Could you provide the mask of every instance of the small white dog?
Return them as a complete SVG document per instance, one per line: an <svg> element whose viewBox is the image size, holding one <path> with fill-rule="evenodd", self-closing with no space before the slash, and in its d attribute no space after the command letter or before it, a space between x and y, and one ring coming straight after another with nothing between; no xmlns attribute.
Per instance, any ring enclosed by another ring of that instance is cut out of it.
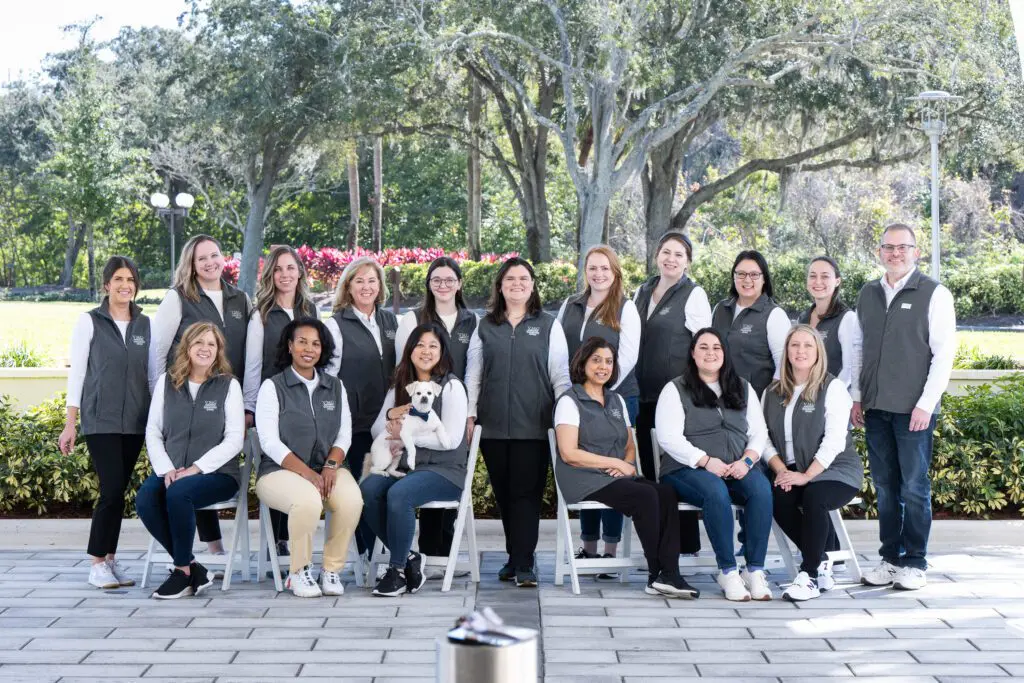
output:
<svg viewBox="0 0 1024 683"><path fill-rule="evenodd" d="M400 439L406 451L408 470L415 470L416 448L414 440L417 435L433 432L441 430L442 442L447 440L443 423L433 409L434 400L442 392L442 387L435 382L412 382L404 388L411 399L411 407L402 423ZM361 481L372 473L399 478L406 475L398 469L401 458L401 452L393 456L386 429L374 439L370 452L370 457L365 459Z"/></svg>

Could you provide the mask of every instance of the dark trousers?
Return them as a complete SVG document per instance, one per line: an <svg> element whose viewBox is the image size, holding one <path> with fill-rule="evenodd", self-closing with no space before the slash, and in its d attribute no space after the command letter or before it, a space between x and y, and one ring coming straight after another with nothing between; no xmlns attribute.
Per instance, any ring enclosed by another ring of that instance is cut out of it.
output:
<svg viewBox="0 0 1024 683"><path fill-rule="evenodd" d="M601 538L607 543L618 543L621 539L623 524L623 515L615 510L582 510L579 514L581 533L580 537L583 542L595 542ZM624 397L630 424L635 424L639 406L639 400L637 396Z"/></svg>
<svg viewBox="0 0 1024 683"><path fill-rule="evenodd" d="M672 486L637 478L619 478L588 496L587 499L602 503L631 518L643 548L650 575L656 576L663 570L678 571L679 539L677 504L677 497Z"/></svg>
<svg viewBox="0 0 1024 683"><path fill-rule="evenodd" d="M358 482L362 475L364 461L372 446L373 438L370 431L353 433L351 445L345 459L354 478ZM354 533L358 551L361 554L367 551L372 551L376 538L365 517L365 510Z"/></svg>
<svg viewBox="0 0 1024 683"><path fill-rule="evenodd" d="M773 515L775 520L802 553L802 561L800 569L813 578L817 577L819 563L826 559L825 552L832 527L829 513L844 506L858 494L857 489L845 483L834 481L812 481L805 486L792 488L787 492L778 487L773 487Z"/></svg>
<svg viewBox="0 0 1024 683"><path fill-rule="evenodd" d="M651 431L654 427L656 402L647 402L641 401L635 422L637 439L638 455L643 475L647 479L653 481L655 477L655 469L653 455L653 445L651 441ZM698 513L690 511L679 511L678 527L680 532L679 547L681 553L691 554L699 552L701 548L701 543Z"/></svg>
<svg viewBox="0 0 1024 683"><path fill-rule="evenodd" d="M509 563L516 568L531 568L534 563L534 554L538 540L541 507L550 461L549 444L544 440L523 440L481 439L480 446L501 517Z"/></svg>
<svg viewBox="0 0 1024 683"><path fill-rule="evenodd" d="M873 409L865 413L865 438L868 452L870 472L877 498L881 558L893 565L923 569L927 568L926 555L932 517L929 471L932 459L933 436L937 417L932 415L928 428L920 431L909 431L910 415Z"/></svg>
<svg viewBox="0 0 1024 683"><path fill-rule="evenodd" d="M125 505L125 494L128 487L144 441L144 434L94 434L84 436L95 471L99 480L99 497L95 505L87 549L88 554L96 558L116 553Z"/></svg>
<svg viewBox="0 0 1024 683"><path fill-rule="evenodd" d="M454 538L454 531L458 513L455 509L428 509L419 509L419 531L418 544L419 552L425 555L445 557L449 555Z"/></svg>
<svg viewBox="0 0 1024 683"><path fill-rule="evenodd" d="M136 500L136 508L138 515L151 535L161 544L172 557L175 566L187 566L193 558L192 547L196 529L196 509L229 499L238 491L238 482L231 476L217 472L209 474L200 474L184 477L172 483L170 487L165 487L163 478L152 473L139 489Z"/></svg>

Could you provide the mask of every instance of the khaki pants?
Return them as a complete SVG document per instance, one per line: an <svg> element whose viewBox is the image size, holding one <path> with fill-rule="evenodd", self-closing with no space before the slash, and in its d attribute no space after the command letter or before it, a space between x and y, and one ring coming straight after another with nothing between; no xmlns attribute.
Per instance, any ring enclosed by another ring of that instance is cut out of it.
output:
<svg viewBox="0 0 1024 683"><path fill-rule="evenodd" d="M260 500L271 508L278 510L289 515L288 527L290 539L290 572L295 573L312 562L313 548L313 536L322 513L325 508L332 513L331 523L327 529L323 555L323 570L340 572L345 564L348 548L362 512L363 504L360 489L348 469L339 468L330 498L323 501L315 487L296 473L286 470L278 470L259 478L256 484L256 492Z"/></svg>

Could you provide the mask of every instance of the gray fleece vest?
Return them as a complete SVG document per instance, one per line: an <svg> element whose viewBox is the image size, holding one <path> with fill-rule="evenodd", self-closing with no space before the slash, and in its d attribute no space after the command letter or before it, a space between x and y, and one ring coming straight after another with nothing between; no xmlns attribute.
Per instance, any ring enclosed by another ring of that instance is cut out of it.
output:
<svg viewBox="0 0 1024 683"><path fill-rule="evenodd" d="M343 341L341 367L338 375L347 392L351 413L353 434L369 431L383 404L395 365L395 338L398 321L392 312L377 306L375 313L375 321L380 331L382 351L379 351L373 336L350 306L334 314L333 318L339 327Z"/></svg>
<svg viewBox="0 0 1024 683"><path fill-rule="evenodd" d="M796 466L800 472L805 472L817 453L825 433L825 398L829 384L837 380L833 375L828 375L819 390L815 402L811 403L800 397L792 415L793 447ZM852 434L848 428L845 448L833 461L829 467L815 477L813 481L836 481L854 487L859 491L863 483L863 469L860 457L854 446ZM781 396L770 390L765 400L764 413L771 440L779 455L785 461L786 444L785 417L786 407Z"/></svg>
<svg viewBox="0 0 1024 683"><path fill-rule="evenodd" d="M306 386L290 366L271 378L279 403L278 430L280 440L306 465L317 472L321 471L341 426L343 409L342 402L342 383L338 378L323 372L318 372L318 383L311 398ZM278 464L268 457L262 457L257 477L282 469ZM346 458L344 465L349 465Z"/></svg>
<svg viewBox="0 0 1024 683"><path fill-rule="evenodd" d="M700 407L696 406L680 377L673 381L681 400L685 418L683 434L689 442L709 455L729 464L741 459L747 443L747 423L745 410L726 409L719 398L716 407ZM664 452L661 459L660 473L661 477L686 467ZM746 381L741 381L743 395L748 396L749 392Z"/></svg>
<svg viewBox="0 0 1024 683"><path fill-rule="evenodd" d="M416 470L432 471L442 476L461 490L465 482L467 464L469 452L469 444L466 440L466 429L460 429L458 434L448 436L458 440L457 446L445 451L421 447L417 447ZM438 416L442 418L443 402L443 391L434 398L433 409ZM453 373L449 373L446 377L435 380L444 388L450 382L461 382ZM420 419L408 414L405 419Z"/></svg>
<svg viewBox="0 0 1024 683"><path fill-rule="evenodd" d="M456 321L447 339L452 361L452 373L462 381L465 377L469 344L477 325L477 319L473 312L463 308L458 308ZM422 308L415 311L417 324L424 324ZM447 328L438 317L435 321L447 334Z"/></svg>
<svg viewBox="0 0 1024 683"><path fill-rule="evenodd" d="M939 283L915 270L902 290L896 294L887 310L884 293L880 280L869 282L861 290L857 305L857 313L863 332L863 350L860 380L862 406L864 410L876 409L906 415L913 411L926 382L932 356L929 344L928 311L931 298ZM935 412L939 410L941 404L936 404Z"/></svg>
<svg viewBox="0 0 1024 683"><path fill-rule="evenodd" d="M635 372L638 383L640 400L646 402L656 402L660 393L666 384L682 374L686 365L692 334L686 326L685 307L696 284L686 276L668 290L656 306L654 312L648 316L652 295L661 277L655 276L642 285L635 299L642 325L640 350Z"/></svg>
<svg viewBox="0 0 1024 683"><path fill-rule="evenodd" d="M582 385L576 384L561 396L570 398L576 405L580 414L578 437L578 447L590 453L625 460L629 431L624 421L622 401L616 392L605 389L603 406L588 395ZM578 503L617 479L598 468L570 466L560 456L555 459L555 476L563 496L568 504Z"/></svg>
<svg viewBox="0 0 1024 683"><path fill-rule="evenodd" d="M583 293L567 299L561 322L567 341L570 361L583 343L580 339L586 313L587 294ZM618 350L620 338L620 332L594 319L594 312L586 322L583 336L584 340L592 337L599 337L609 342ZM632 397L640 395L634 367L621 381L615 391L624 397ZM619 309L619 320L625 305L625 299Z"/></svg>
<svg viewBox="0 0 1024 683"><path fill-rule="evenodd" d="M507 321L497 325L485 317L479 322L478 330L483 352L482 382L477 406L478 420L483 429L483 437L489 439L524 439L546 440L548 430L552 425L554 391L548 374L549 339L554 317L545 312L526 316L514 329Z"/></svg>
<svg viewBox="0 0 1024 683"><path fill-rule="evenodd" d="M828 372L838 377L843 368L842 349L839 337L839 329L843 319L850 310L846 305L840 302L833 314L820 319L816 328L823 341L826 352L828 364ZM813 306L801 313L797 323L810 325L810 318Z"/></svg>
<svg viewBox="0 0 1024 683"><path fill-rule="evenodd" d="M172 366L177 346L185 330L192 324L198 322L211 322L217 325L225 336L226 344L225 353L235 376L240 378L244 375L244 370L247 323L250 314L248 300L245 294L229 283L222 281L223 305L224 314L222 319L213 301L199 288L199 300L194 302L185 297L180 288L175 288L181 303L181 320L168 353L167 362L168 367Z"/></svg>
<svg viewBox="0 0 1024 683"><path fill-rule="evenodd" d="M81 399L80 414L83 435L104 434L145 434L150 398L147 375L148 369L148 352L151 336L149 318L142 314L141 308L134 303L130 304L130 319L124 339L110 313L106 297L99 306L89 312L94 327Z"/></svg>
<svg viewBox="0 0 1024 683"><path fill-rule="evenodd" d="M286 312L275 303L268 312L267 317L263 324L264 330L261 375L261 383L285 368L276 368L277 352L284 329L292 320ZM311 305L303 309L293 310L294 319L308 317L318 318L315 308ZM259 315L259 310L254 310L253 315Z"/></svg>
<svg viewBox="0 0 1024 683"><path fill-rule="evenodd" d="M775 370L774 360L768 343L767 328L768 319L773 310L779 307L766 295L761 295L750 307L743 310L733 319L737 301L733 298L720 301L714 312L712 325L726 340L729 354L738 375L751 383L759 397L772 381Z"/></svg>
<svg viewBox="0 0 1024 683"><path fill-rule="evenodd" d="M213 376L201 385L194 400L191 395L186 381L179 390L174 388L169 376L165 376L163 414L163 435L166 452L175 468L189 467L223 441L226 421L226 401L232 377L227 375ZM240 482L240 470L237 456L233 457L218 469L218 473L226 474Z"/></svg>

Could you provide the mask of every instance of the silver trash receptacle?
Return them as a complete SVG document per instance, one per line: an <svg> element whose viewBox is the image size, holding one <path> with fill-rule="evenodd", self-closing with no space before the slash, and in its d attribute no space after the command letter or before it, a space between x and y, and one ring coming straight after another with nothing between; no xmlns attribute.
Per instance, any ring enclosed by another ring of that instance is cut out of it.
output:
<svg viewBox="0 0 1024 683"><path fill-rule="evenodd" d="M507 643L495 644L467 641L455 641L444 636L437 638L436 653L436 682L441 683L536 683L538 668L537 631L525 628L508 627L505 631L516 639Z"/></svg>

